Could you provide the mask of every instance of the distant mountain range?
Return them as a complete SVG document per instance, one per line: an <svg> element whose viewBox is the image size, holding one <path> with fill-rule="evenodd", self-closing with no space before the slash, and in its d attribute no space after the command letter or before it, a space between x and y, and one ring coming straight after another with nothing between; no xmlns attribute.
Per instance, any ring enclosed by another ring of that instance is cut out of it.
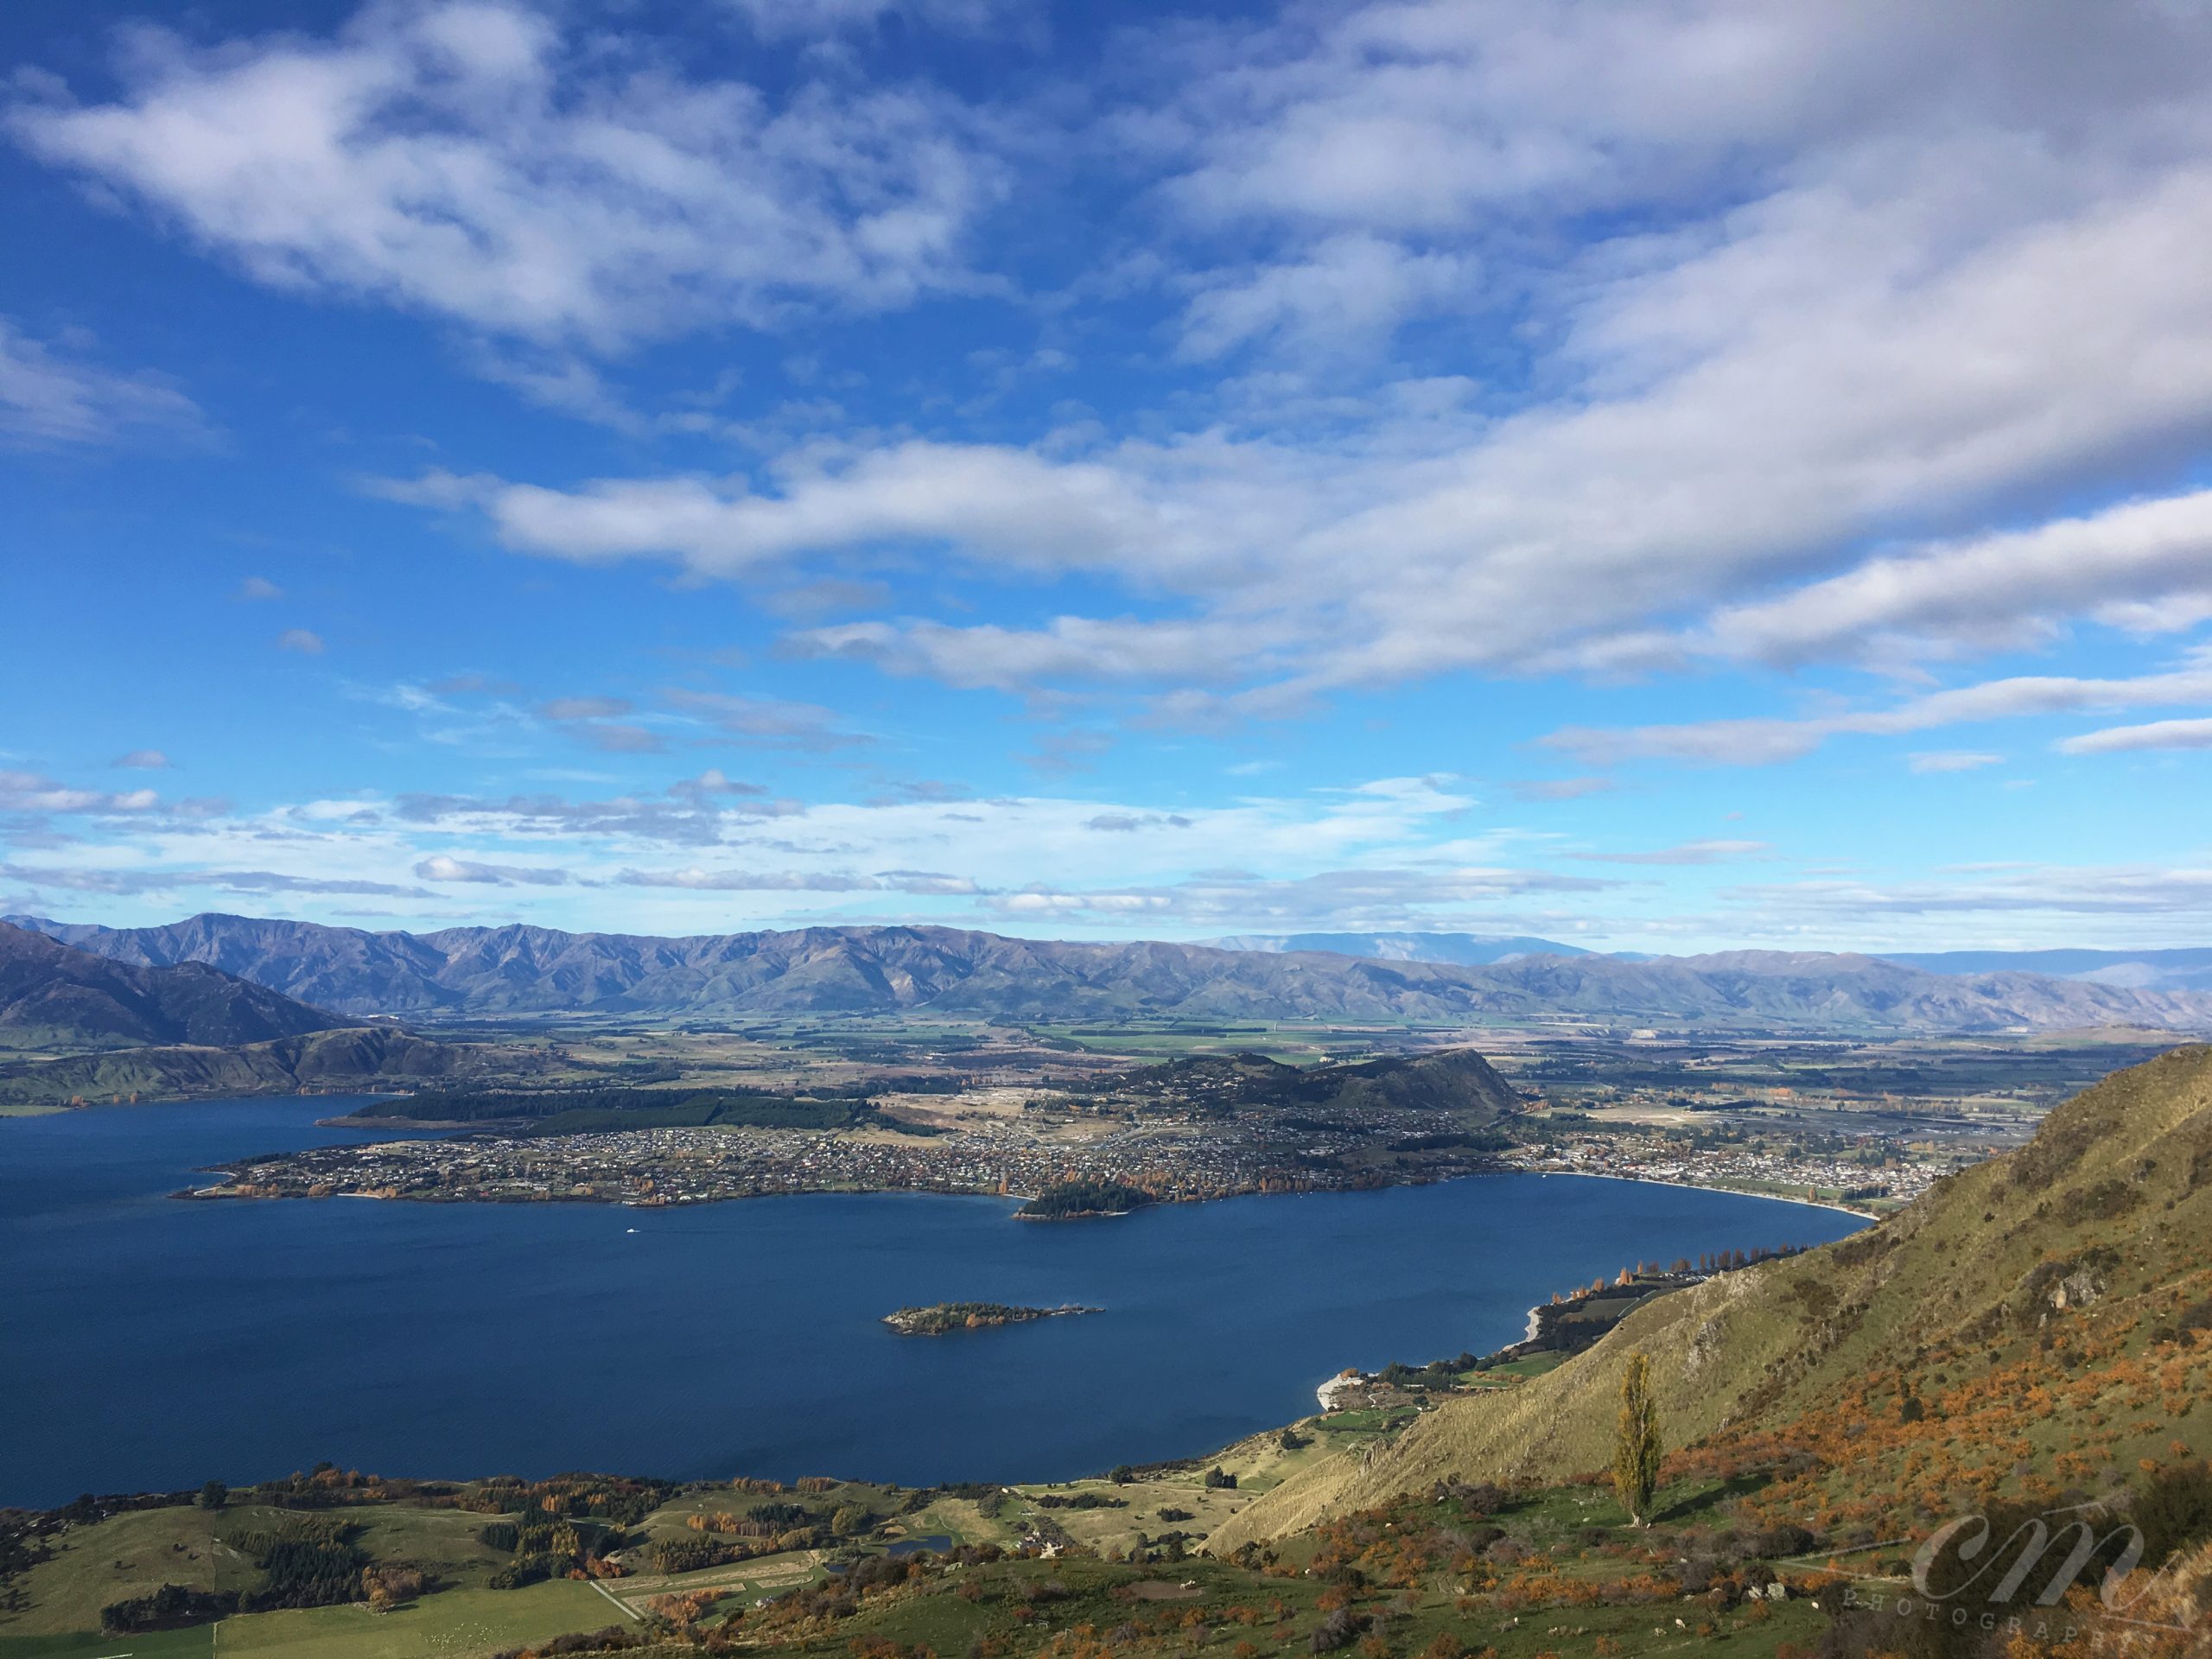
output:
<svg viewBox="0 0 2212 1659"><path fill-rule="evenodd" d="M1946 976L2024 973L2135 989L2212 991L2212 947L2131 951L2067 948L2026 950L1969 950L1876 953L1881 959ZM1322 951L1383 960L1489 965L1539 955L1581 957L1596 954L1586 948L1531 936L1482 936L1462 933L1324 933L1229 936L1207 942L1224 949L1273 952ZM1615 961L1660 961L1646 952L1603 952Z"/></svg>
<svg viewBox="0 0 2212 1659"><path fill-rule="evenodd" d="M2212 991L2212 948L2180 948L2133 952L2083 949L2058 949L2018 951L1967 950L1929 953L1889 953L1885 958L1936 973L1969 975L2000 971L2026 972L2133 989Z"/></svg>
<svg viewBox="0 0 2212 1659"><path fill-rule="evenodd" d="M346 1014L391 1014L418 1018L599 1012L727 1019L789 1014L933 1012L1033 1020L1122 1017L1417 1021L1446 1024L1579 1017L1616 1025L1726 1030L1965 1032L2124 1026L2212 1031L2212 997L2010 972L1942 974L1859 955L1748 951L1637 961L1591 955L1541 955L1471 965L1152 942L1043 942L942 927L852 926L676 938L574 933L518 925L409 934L208 914L164 926L124 930L14 918L75 947L140 967L201 962L299 1000Z"/></svg>

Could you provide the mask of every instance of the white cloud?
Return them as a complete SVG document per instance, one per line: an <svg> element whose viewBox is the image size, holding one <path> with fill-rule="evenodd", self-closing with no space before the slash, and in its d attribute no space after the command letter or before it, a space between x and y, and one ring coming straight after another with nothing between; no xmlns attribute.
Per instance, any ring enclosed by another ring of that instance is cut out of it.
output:
<svg viewBox="0 0 2212 1659"><path fill-rule="evenodd" d="M973 215L996 189L993 171L961 135L958 112L916 92L858 91L806 81L776 99L744 82L687 78L645 42L601 30L565 40L546 14L505 0L375 0L333 40L281 35L201 53L172 35L142 29L123 66L130 90L113 104L20 104L11 117L16 136L42 158L118 186L266 284L386 302L496 334L603 351L698 324L771 325L794 302L886 308L963 279L958 246Z"/></svg>
<svg viewBox="0 0 2212 1659"><path fill-rule="evenodd" d="M635 723L608 721L582 721L570 722L568 728L574 736L591 747L610 753L653 753L664 752L666 747L664 738L650 728Z"/></svg>
<svg viewBox="0 0 2212 1659"><path fill-rule="evenodd" d="M147 811L158 804L158 795L149 788L118 792L75 788L36 773L0 769L0 812L32 813L136 813Z"/></svg>
<svg viewBox="0 0 2212 1659"><path fill-rule="evenodd" d="M1613 890L1612 882L1517 866L1458 823L1474 804L1446 779L1390 778L1345 791L1301 793L1185 810L1137 802L1039 796L947 803L935 791L878 801L780 802L713 773L678 781L664 795L576 801L550 798L353 797L195 819L165 817L124 840L76 838L37 866L6 873L41 890L117 894L252 891L302 897L375 892L409 900L399 913L448 916L454 892L473 892L540 916L556 905L563 922L638 931L692 931L770 921L925 918L971 925L995 916L1057 914L1086 928L1099 918L1143 913L1167 926L1307 918L1452 916L1522 893L1591 894ZM42 798L0 804L92 810L91 792L54 800L45 780L24 779ZM747 895L786 895L766 913Z"/></svg>
<svg viewBox="0 0 2212 1659"><path fill-rule="evenodd" d="M950 626L928 621L851 623L801 632L788 642L800 654L868 661L894 673L928 675L952 686L1020 690L1041 684L1084 680L1163 681L1182 684L1225 678L1249 667L1253 637L1228 622L1164 622L1060 616L1039 629L1015 629L996 625Z"/></svg>
<svg viewBox="0 0 2212 1659"><path fill-rule="evenodd" d="M1309 358L1370 352L1407 318L1459 302L1461 309L1478 270L1471 260L1449 253L1413 251L1370 235L1356 233L1328 238L1303 259L1209 277L1189 303L1180 325L1179 353L1192 360L1213 360L1254 341L1271 343Z"/></svg>
<svg viewBox="0 0 2212 1659"><path fill-rule="evenodd" d="M2088 516L2058 519L2027 531L1987 535L1871 560L1845 573L1777 598L1723 608L1707 625L1707 647L1727 654L1784 663L1856 653L1912 658L2037 643L2056 632L2069 616L2088 615L2146 633L2192 625L2212 584L2212 490L2119 505ZM2179 599L2192 601L2186 612L2170 614L2161 608Z"/></svg>
<svg viewBox="0 0 2212 1659"><path fill-rule="evenodd" d="M616 717L631 713L634 706L628 699L611 696L563 696L549 700L537 706L537 712L543 718L556 721L563 721Z"/></svg>
<svg viewBox="0 0 2212 1659"><path fill-rule="evenodd" d="M203 868L128 869L0 864L0 879L20 881L35 889L53 892L116 896L170 895L197 889L264 897L296 895L365 896L423 899L433 896L428 890L404 884L256 870L224 870Z"/></svg>
<svg viewBox="0 0 2212 1659"><path fill-rule="evenodd" d="M1997 753L1973 751L1951 750L1914 753L1908 757L1909 768L1913 773L1923 775L1963 772L2004 763L2005 756Z"/></svg>
<svg viewBox="0 0 2212 1659"><path fill-rule="evenodd" d="M283 596L283 589L276 584L259 575L250 575L242 581L234 596L240 601L256 601L275 600Z"/></svg>
<svg viewBox="0 0 2212 1659"><path fill-rule="evenodd" d="M667 558L700 576L729 579L802 555L915 543L953 543L980 560L1038 571L1111 565L1128 543L1158 526L1128 481L1104 466L1058 463L1008 448L914 441L844 458L793 454L781 463L775 493L754 492L741 480L671 479L599 481L569 492L440 473L372 486L388 498L440 507L480 506L502 542L514 550L589 565L644 557Z"/></svg>
<svg viewBox="0 0 2212 1659"><path fill-rule="evenodd" d="M1587 775L1561 779L1516 780L1508 786L1519 799L1543 802L1565 802L1612 791L1618 786L1611 779L1604 776Z"/></svg>
<svg viewBox="0 0 2212 1659"><path fill-rule="evenodd" d="M1178 412L1050 431L1025 444L862 435L778 454L757 477L638 476L555 486L442 473L381 488L397 498L478 512L513 550L585 563L654 558L705 579L794 578L790 565L944 554L984 574L1100 578L1131 597L1032 626L885 615L800 632L798 645L974 687L1190 677L1308 690L1473 669L1619 674L1713 652L1764 660L1938 657L2038 640L2084 615L2134 629L2183 628L2212 615L2200 495L2077 513L2037 529L2024 501L2097 493L2115 456L2212 430L2212 18L2138 0L2092 9L2035 0L2027 7L1637 0L1613 7L1410 0L1188 31L1184 79L1159 108L1116 111L1109 128L1176 175L1160 201L1200 246L1187 270L1157 264L1186 353L1212 359L1262 343L1291 365ZM585 119L544 91L576 75L543 28L488 8L462 51L423 22L372 12L336 46L262 48L256 74L334 76L377 117L388 85L444 89L430 110L501 192L529 180L558 206L563 258L584 247L664 283L670 268L569 201L616 175L611 162L549 185L456 104L465 88L551 156L567 158ZM1439 344L1421 379L1370 386L1342 365L1410 315L1480 302L1503 365ZM35 117L35 132L146 131L149 112L246 74L170 55L136 105ZM652 76L592 70L582 106L642 154L688 156L634 92ZM315 131L341 181L368 155L403 173L423 162L412 137ZM556 332L601 329L594 277L554 264ZM424 235L487 218L444 204ZM2031 528L1959 535L1999 515ZM512 250L493 235L487 277Z"/></svg>
<svg viewBox="0 0 2212 1659"><path fill-rule="evenodd" d="M11 320L0 315L0 445L34 448L105 445L135 438L200 440L207 436L204 416L194 403L159 376L117 372L86 360L82 353L33 339Z"/></svg>
<svg viewBox="0 0 2212 1659"><path fill-rule="evenodd" d="M1667 866L1700 866L1764 856L1773 850L1769 843L1756 840L1708 839L1651 850L1620 853L1574 853L1567 855L1580 861L1633 865Z"/></svg>
<svg viewBox="0 0 2212 1659"><path fill-rule="evenodd" d="M668 703L734 741L754 746L820 752L873 743L870 734L845 729L838 713L823 706L763 696L722 694L674 688L664 694Z"/></svg>
<svg viewBox="0 0 2212 1659"><path fill-rule="evenodd" d="M167 769L170 765L169 758L161 751L149 748L131 751L119 757L111 764L116 767L123 769L156 770Z"/></svg>
<svg viewBox="0 0 2212 1659"><path fill-rule="evenodd" d="M2196 749L2212 747L2212 718L2171 720L2099 730L2063 739L2055 746L2063 753L2091 754L2154 750Z"/></svg>
<svg viewBox="0 0 2212 1659"><path fill-rule="evenodd" d="M1044 916L1102 919L1128 930L1154 925L1195 928L1234 922L1265 926L1374 928L1440 925L1456 913L1528 895L1595 893L1614 887L1614 882L1541 870L1444 864L1406 868L1376 867L1327 870L1294 879L1268 879L1246 874L1204 874L1159 886L1078 888L1041 883L984 896L986 908L1016 922Z"/></svg>
<svg viewBox="0 0 2212 1659"><path fill-rule="evenodd" d="M1897 736L1956 724L2212 700L2212 645L2188 652L2179 667L2133 677L2093 678L2057 676L2013 677L1935 691L1885 709L1847 711L1798 717L1757 717L1611 729L1564 728L1537 741L1599 764L1630 760L1673 760L1702 766L1759 766L1796 759L1842 735Z"/></svg>
<svg viewBox="0 0 2212 1659"><path fill-rule="evenodd" d="M302 628L291 628L283 631L277 638L276 644L279 649L304 655L321 655L325 650L325 643L320 635L312 631Z"/></svg>
<svg viewBox="0 0 2212 1659"><path fill-rule="evenodd" d="M565 885L570 879L569 873L560 868L486 862L460 859L436 854L416 862L412 874L423 880L442 882L502 886L522 885L545 886Z"/></svg>
<svg viewBox="0 0 2212 1659"><path fill-rule="evenodd" d="M1593 271L1564 313L1546 372L1562 392L1502 416L1386 410L1338 437L1225 435L1019 447L906 441L831 456L788 456L768 486L692 478L607 479L569 490L438 474L387 491L441 505L473 504L512 550L584 563L656 557L709 579L749 576L799 561L938 548L989 574L1101 575L1145 598L1146 615L1061 617L1043 629L987 629L925 618L864 620L802 635L803 642L971 684L1150 677L1176 658L1221 677L1309 689L1386 683L1459 669L1616 673L1676 662L1703 649L1864 657L1871 633L1897 633L1943 655L2037 637L2077 613L2141 625L2212 588L2189 538L2202 503L2152 504L1992 542L1949 543L1866 565L1858 544L1901 524L1959 519L2023 490L2090 484L2115 452L2212 426L2212 293L2193 274L2212 250L2212 161L2086 182L1997 140L1895 158L1905 175L1841 175L1784 189L1728 217L1669 263ZM2020 566L2021 587L1978 615L1957 599L1976 571ZM1777 583L1864 567L1805 601L1771 597ZM2021 205L2014 218L1986 223L1990 198ZM1846 598L1840 632L1815 613Z"/></svg>
<svg viewBox="0 0 2212 1659"><path fill-rule="evenodd" d="M933 27L975 34L1003 24L1026 9L1020 0L726 0L762 37L772 40L862 31L878 24L887 16L898 13Z"/></svg>
<svg viewBox="0 0 2212 1659"><path fill-rule="evenodd" d="M1634 207L1694 205L1723 182L1752 192L1804 158L1902 129L1921 137L1990 124L2059 130L2126 98L2147 106L2183 101L2201 82L2190 49L2202 40L2202 20L2171 6L2117 4L2086 10L2058 0L1917 6L1894 0L1811 0L1780 9L1752 0L1637 0L1598 7L1514 0L1395 0L1395 3L1286 10L1276 22L1228 25L1178 43L1197 67L1159 117L1128 127L1184 162L1172 193L1192 218L1438 235Z"/></svg>
<svg viewBox="0 0 2212 1659"><path fill-rule="evenodd" d="M623 869L614 879L623 886L669 888L696 892L895 893L934 896L968 896L984 891L970 878L921 871L889 871L870 875L836 871L764 870L740 868L705 868L695 866L676 870Z"/></svg>
<svg viewBox="0 0 2212 1659"><path fill-rule="evenodd" d="M1743 888L1729 896L1777 915L1791 912L1842 918L1863 925L1887 916L1994 914L2048 912L2081 916L2136 915L2185 919L2196 938L2212 912L2212 870L2189 868L2025 866L2008 868L1982 880L1947 882L1910 881L1890 884L1818 881Z"/></svg>

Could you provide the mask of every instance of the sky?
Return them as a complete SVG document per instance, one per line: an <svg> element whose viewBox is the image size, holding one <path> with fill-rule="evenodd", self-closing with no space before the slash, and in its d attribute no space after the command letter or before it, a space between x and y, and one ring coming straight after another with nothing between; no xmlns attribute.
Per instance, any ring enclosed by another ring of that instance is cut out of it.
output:
<svg viewBox="0 0 2212 1659"><path fill-rule="evenodd" d="M1471 0L1094 8L1035 0L206 0L194 6L82 3L0 9L0 910L136 925L211 910L417 931L475 922L684 934L846 922L931 922L1041 937L1184 938L1320 930L1533 934L1606 950L1882 949L2212 944L2212 7L2199 0Z"/></svg>

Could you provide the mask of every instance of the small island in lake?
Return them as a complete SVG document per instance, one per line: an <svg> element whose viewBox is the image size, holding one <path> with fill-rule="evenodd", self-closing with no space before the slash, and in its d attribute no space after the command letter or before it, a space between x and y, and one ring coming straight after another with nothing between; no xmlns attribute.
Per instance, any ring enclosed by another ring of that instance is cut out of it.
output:
<svg viewBox="0 0 2212 1659"><path fill-rule="evenodd" d="M1099 1312L1098 1308L1071 1304L1052 1308L1032 1307L984 1302L950 1302L924 1307L905 1307L884 1317L884 1322L902 1334L935 1336L963 1330L974 1330Z"/></svg>

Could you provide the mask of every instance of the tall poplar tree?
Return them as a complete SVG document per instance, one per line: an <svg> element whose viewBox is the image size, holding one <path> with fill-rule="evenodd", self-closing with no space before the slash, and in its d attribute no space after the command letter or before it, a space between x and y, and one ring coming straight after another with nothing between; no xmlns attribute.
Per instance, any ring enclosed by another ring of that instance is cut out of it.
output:
<svg viewBox="0 0 2212 1659"><path fill-rule="evenodd" d="M1650 1363L1648 1355L1640 1351L1630 1354L1621 1387L1621 1402L1612 1465L1612 1477L1616 1493L1636 1526L1647 1526L1658 1479L1662 1450L1650 1384Z"/></svg>

